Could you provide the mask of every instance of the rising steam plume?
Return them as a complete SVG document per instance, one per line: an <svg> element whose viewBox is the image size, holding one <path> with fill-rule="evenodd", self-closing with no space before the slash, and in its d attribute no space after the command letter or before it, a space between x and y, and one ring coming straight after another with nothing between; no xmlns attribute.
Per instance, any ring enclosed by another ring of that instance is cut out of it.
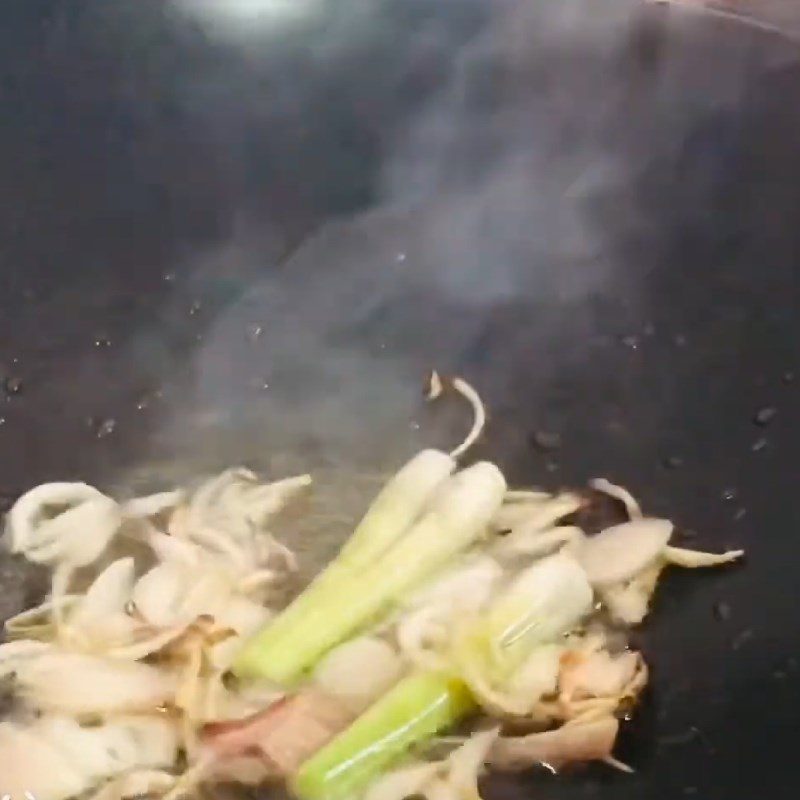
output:
<svg viewBox="0 0 800 800"><path fill-rule="evenodd" d="M496 415L491 442L512 461L524 445L524 432L502 424L522 404L537 406L608 344L609 330L640 331L647 321L646 283L653 264L645 246L662 223L637 190L654 161L677 158L685 142L687 96L676 91L692 75L699 109L705 87L693 48L656 35L638 0L598 3L510 1L497 3L477 31L451 53L432 93L410 117L399 121L382 139L373 194L358 210L330 222L300 244L280 263L265 264L262 221L245 214L233 240L196 256L196 281L225 270L231 259L251 264L248 288L215 318L183 374L175 409L158 438L160 454L179 453L186 465L214 468L239 460L280 470L287 464L312 469L325 465L372 472L388 471L422 443L446 445L465 421L456 409L424 410L418 386L428 367L465 374L479 386ZM716 93L716 103L734 102L741 88L737 70L741 53L718 53L730 75L728 97ZM706 176L684 176L692 198L705 191ZM409 44L409 60L430 43L423 36ZM346 33L337 28L337 52L347 54ZM190 297L180 297L182 314Z"/></svg>

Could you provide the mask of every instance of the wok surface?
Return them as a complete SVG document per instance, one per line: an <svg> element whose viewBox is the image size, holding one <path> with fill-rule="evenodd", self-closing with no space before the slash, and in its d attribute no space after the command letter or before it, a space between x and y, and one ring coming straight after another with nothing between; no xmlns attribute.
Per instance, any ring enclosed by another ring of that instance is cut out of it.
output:
<svg viewBox="0 0 800 800"><path fill-rule="evenodd" d="M63 478L127 488L243 462L269 471L291 466L336 468L341 474L389 470L423 441L444 445L464 419L422 408L415 381L430 366L464 374L480 388L493 414L484 450L520 482L560 486L603 475L628 485L653 513L670 515L703 546L746 546L748 566L724 573L670 577L641 641L655 668L655 690L619 752L638 769L633 777L595 768L560 778L539 775L491 780L487 797L747 798L766 789L775 800L798 793L793 744L800 730L797 690L800 623L796 610L799 343L800 177L800 59L790 45L763 33L691 14L634 13L634 2L618 2L613 20L580 37L551 37L568 20L522 15L520 3L341 2L308 21L260 34L211 30L163 3L143 0L9 3L0 35L2 199L0 214L0 369L5 391L0 410L0 485L5 503L35 483ZM0 617L9 614L34 591L22 566L4 558ZM558 448L536 446L536 431L559 434ZM590 2L564 4L584 14Z"/></svg>

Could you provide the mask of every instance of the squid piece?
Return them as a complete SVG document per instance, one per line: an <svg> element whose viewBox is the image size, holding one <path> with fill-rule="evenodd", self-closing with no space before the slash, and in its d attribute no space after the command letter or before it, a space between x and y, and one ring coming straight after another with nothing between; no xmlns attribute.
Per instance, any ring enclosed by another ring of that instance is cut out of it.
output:
<svg viewBox="0 0 800 800"><path fill-rule="evenodd" d="M217 759L258 755L276 774L291 775L306 759L331 739L353 719L353 714L336 699L317 691L305 690L298 694L281 699L265 710L244 719L206 724L201 733L201 741L206 753Z"/></svg>
<svg viewBox="0 0 800 800"><path fill-rule="evenodd" d="M517 737L501 737L494 743L489 756L489 764L503 770L516 771L526 769L539 763L558 769L570 763L592 761L604 761L611 758L620 724L615 717L607 715L596 719L577 719L554 730Z"/></svg>

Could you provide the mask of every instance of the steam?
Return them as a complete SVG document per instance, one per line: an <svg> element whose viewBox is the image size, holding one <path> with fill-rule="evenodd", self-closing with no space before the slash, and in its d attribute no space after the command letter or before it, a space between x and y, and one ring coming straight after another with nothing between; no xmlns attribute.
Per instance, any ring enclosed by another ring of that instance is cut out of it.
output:
<svg viewBox="0 0 800 800"><path fill-rule="evenodd" d="M253 26L275 27L294 23L313 13L318 4L316 0L171 0L171 4L180 12L196 19L208 29L210 33L226 38L247 35L252 32Z"/></svg>
<svg viewBox="0 0 800 800"><path fill-rule="evenodd" d="M432 367L469 376L492 407L536 401L566 372L582 368L607 341L609 308L621 333L641 327L645 319L644 287L649 267L643 246L661 221L632 189L654 159L672 158L681 148L685 119L675 115L672 87L692 65L679 54L651 70L648 53L638 54L642 4L636 0L603 3L603 10L579 0L545 1L498 2L482 30L459 49L430 101L386 136L372 205L359 213L328 223L281 264L258 264L262 246L247 247L258 225L251 218L235 244L203 256L199 281L229 269L231 253L250 254L246 269L248 288L214 317L182 379L179 405L159 440L161 451L185 453L189 462L272 464L275 455L312 471L320 464L387 470L423 443L448 446L461 419L456 411L425 411L419 389L421 377ZM524 446L498 424L491 434L500 449ZM406 57L415 59L414 46L431 47L423 32Z"/></svg>

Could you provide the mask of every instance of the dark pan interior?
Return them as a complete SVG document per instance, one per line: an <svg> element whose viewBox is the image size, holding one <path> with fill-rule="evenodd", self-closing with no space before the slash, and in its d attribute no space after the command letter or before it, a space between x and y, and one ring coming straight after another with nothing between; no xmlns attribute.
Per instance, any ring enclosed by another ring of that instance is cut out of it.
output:
<svg viewBox="0 0 800 800"><path fill-rule="evenodd" d="M544 774L492 780L487 797L712 798L795 797L800 787L793 757L800 726L797 593L798 467L800 204L800 59L793 44L732 22L626 0L564 3L407 0L321 2L289 18L277 12L225 25L164 0L14 0L5 4L0 32L0 261L0 448L0 489L6 506L24 489L45 480L85 479L123 492L242 462L275 473L298 466L338 477L380 475L424 443L446 445L465 424L458 408L424 409L418 389L421 374L432 366L470 378L486 397L493 419L482 449L521 483L576 484L601 474L628 485L654 513L671 515L694 544L747 547L746 568L669 578L641 640L655 667L653 692L619 750L638 770L630 777L595 768L556 778ZM0 616L8 615L37 590L23 566L2 557ZM360 504L342 489L341 504Z"/></svg>

